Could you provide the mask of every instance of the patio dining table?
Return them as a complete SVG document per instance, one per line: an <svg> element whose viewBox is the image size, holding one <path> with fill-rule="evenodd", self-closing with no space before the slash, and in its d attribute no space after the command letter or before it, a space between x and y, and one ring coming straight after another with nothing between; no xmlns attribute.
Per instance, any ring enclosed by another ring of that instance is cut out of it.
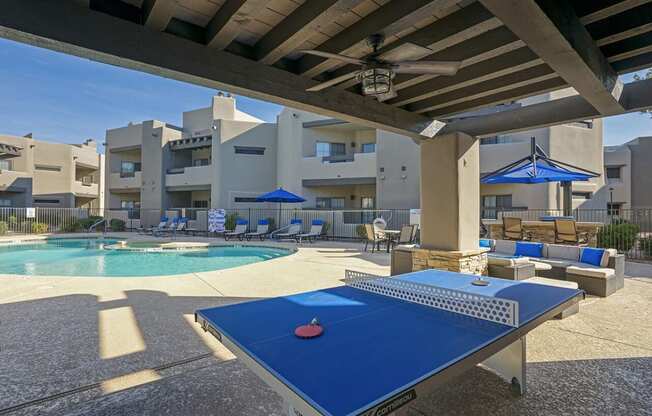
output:
<svg viewBox="0 0 652 416"><path fill-rule="evenodd" d="M389 230L385 229L385 230L380 231L380 233L384 233L386 237L387 241L387 253L389 253L390 249L390 245L394 243L400 236L401 231L399 230Z"/></svg>

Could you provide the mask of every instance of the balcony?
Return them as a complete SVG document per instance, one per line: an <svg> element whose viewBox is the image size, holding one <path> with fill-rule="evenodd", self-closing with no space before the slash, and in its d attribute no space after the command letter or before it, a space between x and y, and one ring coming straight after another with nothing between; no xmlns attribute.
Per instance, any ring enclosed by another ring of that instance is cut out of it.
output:
<svg viewBox="0 0 652 416"><path fill-rule="evenodd" d="M351 184L358 183L375 183L376 171L376 153L354 153L356 154L345 156L321 157L306 157L302 159L301 169L302 179L306 183L318 183L313 181L330 181L345 180Z"/></svg>
<svg viewBox="0 0 652 416"><path fill-rule="evenodd" d="M125 176L118 172L110 174L109 182L109 186L110 190L115 191L131 191L140 190L142 182L142 176L140 171L136 171L132 176Z"/></svg>
<svg viewBox="0 0 652 416"><path fill-rule="evenodd" d="M77 196L82 196L99 197L99 186L97 183L93 183L86 181L75 181L73 184L73 193Z"/></svg>
<svg viewBox="0 0 652 416"><path fill-rule="evenodd" d="M180 168L168 169L166 176L166 187L203 187L210 186L212 182L212 165L205 165L203 166L197 166Z"/></svg>

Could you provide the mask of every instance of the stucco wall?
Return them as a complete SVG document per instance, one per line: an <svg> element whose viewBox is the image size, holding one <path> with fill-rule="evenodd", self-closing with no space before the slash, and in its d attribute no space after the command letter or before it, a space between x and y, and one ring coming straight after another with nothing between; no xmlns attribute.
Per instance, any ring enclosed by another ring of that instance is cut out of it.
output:
<svg viewBox="0 0 652 416"><path fill-rule="evenodd" d="M420 148L411 138L384 131L376 131L376 162L377 180L376 185L377 207L385 209L414 208L419 208L420 204L419 188L420 184ZM380 172L382 167L385 172ZM404 165L405 171L401 170Z"/></svg>

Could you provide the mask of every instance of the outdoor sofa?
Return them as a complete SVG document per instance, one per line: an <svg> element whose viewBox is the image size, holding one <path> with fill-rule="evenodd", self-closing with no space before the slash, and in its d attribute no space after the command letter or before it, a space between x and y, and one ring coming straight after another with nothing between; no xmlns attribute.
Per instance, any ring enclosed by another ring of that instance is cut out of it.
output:
<svg viewBox="0 0 652 416"><path fill-rule="evenodd" d="M490 249L488 255L489 275L499 277L522 280L536 276L541 277L576 282L578 286L589 294L605 297L610 295L624 286L624 255L618 254L616 250L556 244L501 240L481 240L480 245Z"/></svg>

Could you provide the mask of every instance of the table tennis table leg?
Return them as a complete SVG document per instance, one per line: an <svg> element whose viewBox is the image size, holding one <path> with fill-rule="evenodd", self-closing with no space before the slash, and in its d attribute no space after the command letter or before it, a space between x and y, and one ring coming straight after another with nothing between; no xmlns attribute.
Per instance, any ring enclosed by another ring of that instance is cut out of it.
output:
<svg viewBox="0 0 652 416"><path fill-rule="evenodd" d="M520 394L525 394L526 390L526 339L524 335L516 341L482 362L481 365L489 368L511 384L513 389Z"/></svg>

